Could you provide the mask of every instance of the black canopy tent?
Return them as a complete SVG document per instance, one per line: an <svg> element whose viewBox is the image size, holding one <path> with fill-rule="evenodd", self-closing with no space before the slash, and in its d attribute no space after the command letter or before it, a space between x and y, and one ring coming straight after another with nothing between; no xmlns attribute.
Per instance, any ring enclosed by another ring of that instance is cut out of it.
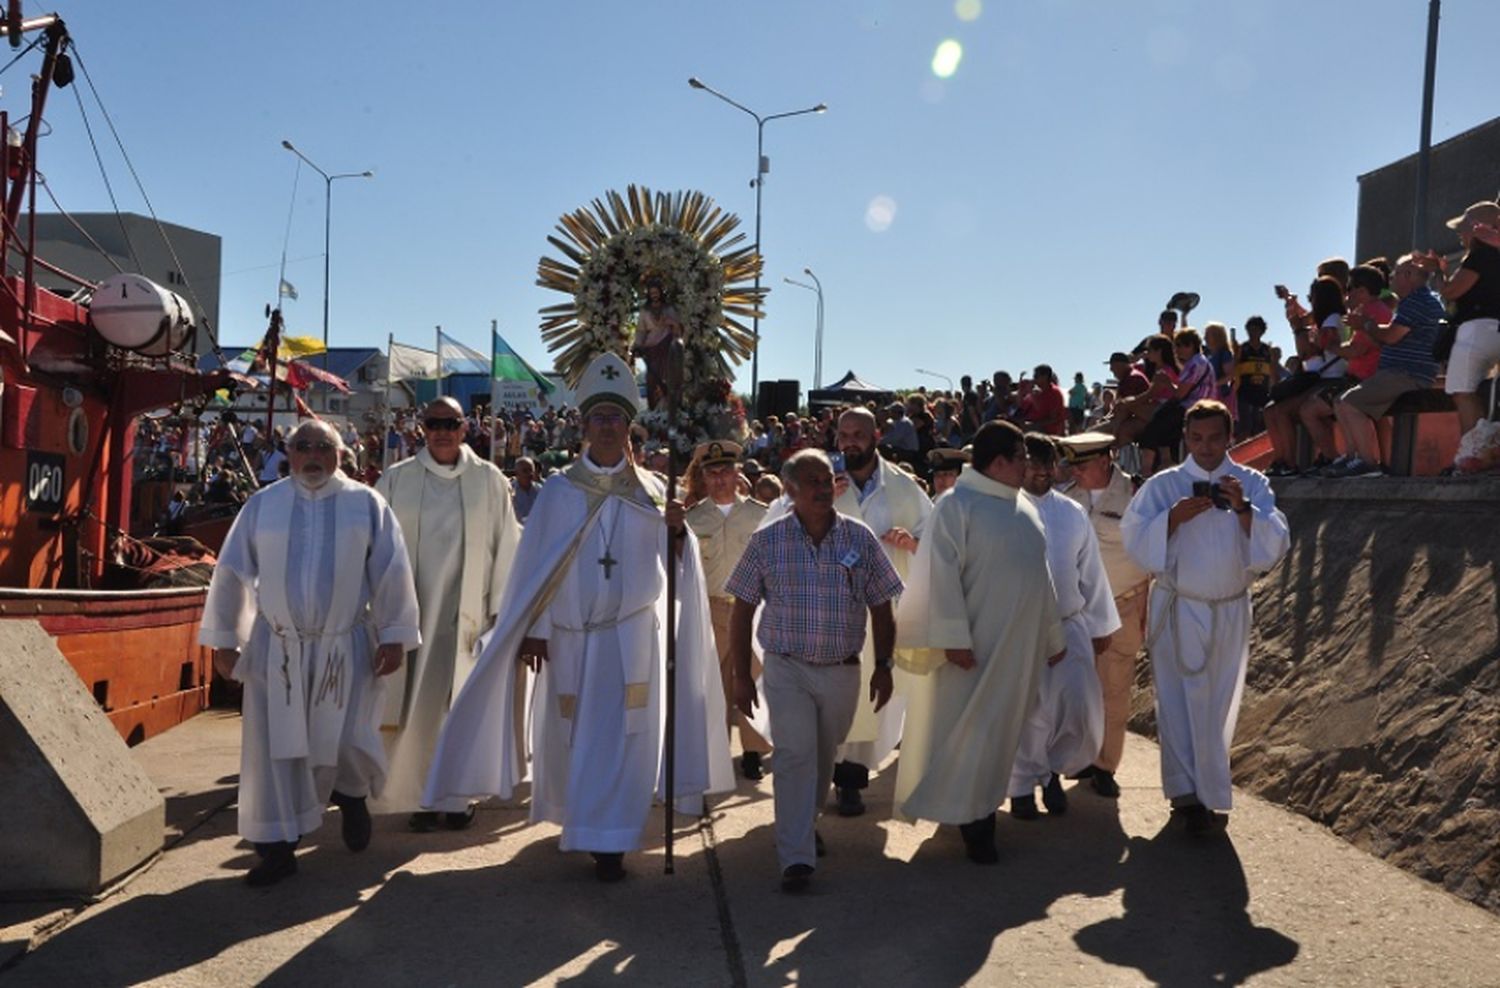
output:
<svg viewBox="0 0 1500 988"><path fill-rule="evenodd" d="M859 378L851 369L837 382L823 389L809 391L808 402L810 409L826 406L845 404L861 404L871 401L881 404L894 400L894 392L869 383Z"/></svg>

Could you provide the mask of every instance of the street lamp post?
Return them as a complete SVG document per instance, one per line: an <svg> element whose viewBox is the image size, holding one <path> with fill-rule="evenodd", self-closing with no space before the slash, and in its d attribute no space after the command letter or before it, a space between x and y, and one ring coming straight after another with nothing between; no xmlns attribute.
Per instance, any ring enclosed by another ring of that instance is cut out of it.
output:
<svg viewBox="0 0 1500 988"><path fill-rule="evenodd" d="M757 171L752 183L756 191L755 222L755 247L757 255L763 259L761 234L762 195L764 176L769 170L769 163L763 152L763 136L765 124L772 120L806 114L826 112L827 106L823 102L808 108L763 116L710 87L697 78L693 77L688 80L690 86L708 93L751 116L757 122ZM758 402L758 377L759 315L753 317L752 333L755 344L752 360L751 403ZM758 267L754 285L758 298L761 285Z"/></svg>
<svg viewBox="0 0 1500 988"><path fill-rule="evenodd" d="M821 389L822 356L824 321L824 296L820 281L810 268L804 268L804 273L813 279L815 284L811 285L789 278L784 278L785 283L815 291L817 297L813 380L812 389Z"/></svg>
<svg viewBox="0 0 1500 988"><path fill-rule="evenodd" d="M325 180L325 249L323 315L323 330L322 339L324 350L322 361L324 373L328 373L330 266L331 228L331 191L334 180L350 178L371 178L375 173L371 170L359 172L328 174L288 140L283 140L282 145L315 171ZM323 412L328 410L328 384L323 381Z"/></svg>

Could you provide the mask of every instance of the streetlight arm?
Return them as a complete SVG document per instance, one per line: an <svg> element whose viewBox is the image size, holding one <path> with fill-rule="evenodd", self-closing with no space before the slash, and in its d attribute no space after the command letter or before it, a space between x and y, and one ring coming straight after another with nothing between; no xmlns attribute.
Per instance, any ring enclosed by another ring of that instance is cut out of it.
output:
<svg viewBox="0 0 1500 988"><path fill-rule="evenodd" d="M943 380L947 383L949 392L954 390L953 380L950 376L920 368L914 368L914 372Z"/></svg>
<svg viewBox="0 0 1500 988"><path fill-rule="evenodd" d="M804 288L811 291L818 291L814 286L788 278L784 278L784 281L788 284Z"/></svg>
<svg viewBox="0 0 1500 988"><path fill-rule="evenodd" d="M813 113L822 113L827 111L826 104L821 104L815 105L817 106L769 115L763 118L759 118L762 123L777 119Z"/></svg>
<svg viewBox="0 0 1500 988"><path fill-rule="evenodd" d="M290 151L306 164L314 170L327 181L331 181L330 176L297 148L289 140L282 140L282 146Z"/></svg>
<svg viewBox="0 0 1500 988"><path fill-rule="evenodd" d="M689 83L693 88L701 89L753 117L758 124L763 123L762 118L752 110L720 92L694 78L690 78Z"/></svg>

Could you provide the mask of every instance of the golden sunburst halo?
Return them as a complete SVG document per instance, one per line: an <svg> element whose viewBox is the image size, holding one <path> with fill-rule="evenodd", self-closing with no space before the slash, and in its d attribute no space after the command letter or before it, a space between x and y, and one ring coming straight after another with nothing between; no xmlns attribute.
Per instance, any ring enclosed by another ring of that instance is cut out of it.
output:
<svg viewBox="0 0 1500 988"><path fill-rule="evenodd" d="M628 360L644 275L660 276L681 317L688 373L713 378L728 378L731 364L740 364L753 353L756 339L744 320L763 317L761 307L767 289L753 286L763 263L753 244L744 245L737 215L727 213L702 191L653 192L644 186L629 185L624 195L612 190L588 205L562 216L548 241L561 256L540 258L537 285L569 296L566 301L540 309L540 330L559 372L574 386L592 360L602 352L614 352Z"/></svg>

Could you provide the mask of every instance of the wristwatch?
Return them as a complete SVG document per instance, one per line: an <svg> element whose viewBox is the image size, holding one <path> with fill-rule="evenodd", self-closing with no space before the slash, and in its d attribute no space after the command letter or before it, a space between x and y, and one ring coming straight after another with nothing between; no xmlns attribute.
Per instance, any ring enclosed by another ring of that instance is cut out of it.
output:
<svg viewBox="0 0 1500 988"><path fill-rule="evenodd" d="M1248 513L1252 510L1252 506L1249 501L1245 501L1240 507L1233 509L1235 513L1240 514Z"/></svg>
<svg viewBox="0 0 1500 988"><path fill-rule="evenodd" d="M893 668L894 664L893 657L889 656L881 657L877 656L875 660L875 666L877 670L889 670Z"/></svg>

